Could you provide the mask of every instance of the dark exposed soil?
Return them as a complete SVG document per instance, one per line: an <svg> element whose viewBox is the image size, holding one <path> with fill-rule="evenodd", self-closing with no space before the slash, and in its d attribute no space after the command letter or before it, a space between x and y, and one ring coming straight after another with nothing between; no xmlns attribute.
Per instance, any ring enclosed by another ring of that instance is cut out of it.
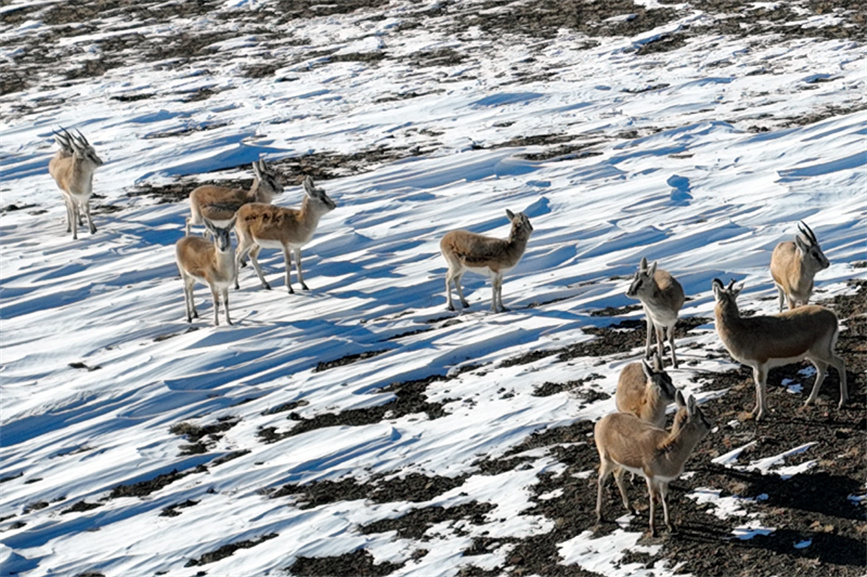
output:
<svg viewBox="0 0 867 577"><path fill-rule="evenodd" d="M773 369L769 378L770 417L758 424L749 413L756 400L750 371L744 368L717 374L701 374L704 391L727 391L723 398L702 404L703 412L719 428L701 443L686 465L692 476L672 482L668 501L678 533L643 538L645 543L661 545L658 554L628 553L620 563L642 563L646 568L665 558L682 564L677 572L706 576L757 575L862 575L867 567L867 535L864 506L848 496L864 496L867 397L867 282L857 281L855 295L837 297L826 303L845 323L836 350L846 360L850 402L837 411L839 379L833 370L827 377L815 406L803 408L804 395L792 395L780 383L784 378L808 391L814 377L801 374L806 362ZM482 459L474 464L480 474L494 475L530 466L529 450L542 448L568 468L561 474L542 473L532 488L535 505L524 514L541 515L555 522L553 531L521 539L475 538L464 554L468 558L507 545L511 548L504 565L490 571L468 564L461 575L598 575L575 566L561 565L558 545L590 529L600 539L618 527L610 521L595 527L596 475L585 476L599 464L590 421L579 421L569 425L537 431L501 457ZM377 475L364 482L354 479L285 486L271 493L272 497L294 496L297 506L310 507L344 500L369 499L376 502L409 501L424 502L462 485L464 478L427 477L417 474L401 479ZM424 540L426 531L435 523L448 522L465 527L483 524L489 504L474 502L456 508L424 507L358 528L363 533L394 531L401 537ZM700 505L684 496L699 487L716 488L722 495L750 500L748 510L759 515L763 527L776 528L770 535L740 541L731 531L746 521L746 517L718 518L712 505ZM339 557L303 558L286 570L298 575L387 575L401 566L373 565L370 553L360 550ZM598 330L597 340L582 344L582 353L609 354L644 345L643 323L629 322ZM814 460L815 465L788 478L774 473L765 474L744 465L813 442L802 454L787 461L787 465ZM643 483L636 481L629 486L630 498L640 511L631 528L647 528L647 496ZM603 513L608 520L624 513L612 481L605 491ZM711 463L711 459L750 442L756 443L742 453L734 468ZM576 383L545 383L540 391L571 390ZM683 319L684 331L708 323L710 318ZM578 349L568 347L556 352L562 361Z"/></svg>

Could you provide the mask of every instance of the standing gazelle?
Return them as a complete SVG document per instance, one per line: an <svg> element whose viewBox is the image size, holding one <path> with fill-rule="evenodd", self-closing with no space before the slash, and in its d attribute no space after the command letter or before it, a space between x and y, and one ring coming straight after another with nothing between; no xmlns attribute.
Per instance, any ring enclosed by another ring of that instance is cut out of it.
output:
<svg viewBox="0 0 867 577"><path fill-rule="evenodd" d="M451 285L453 281L463 308L470 306L464 297L461 284L461 277L468 271L490 277L492 281L492 301L491 310L495 312L508 310L503 306L502 297L503 274L515 267L523 255L528 241L533 231L529 218L522 212L515 214L507 208L506 213L512 225L508 239L501 239L489 237L463 230L450 231L444 235L440 243L441 252L449 265L445 280L448 310L455 310L452 302Z"/></svg>
<svg viewBox="0 0 867 577"><path fill-rule="evenodd" d="M90 233L94 234L97 230L92 220L89 203L92 192L92 180L94 171L104 163L84 136L79 130L75 136L61 128L62 133L55 133L55 140L61 148L49 162L49 172L56 182L64 197L67 211L67 232L72 232L74 240L78 238L77 231L81 218L81 211L85 215Z"/></svg>
<svg viewBox="0 0 867 577"><path fill-rule="evenodd" d="M837 369L840 379L840 408L848 399L845 364L834 352L839 330L837 317L831 310L815 305L807 305L772 316L741 317L735 300L741 289L735 289L733 280L726 288L719 279L714 279L712 285L716 302L715 309L716 330L724 346L735 360L752 368L758 399L754 411L757 421L767 414L766 385L769 369L807 359L816 367L817 374L812 391L804 405L815 401L829 365Z"/></svg>
<svg viewBox="0 0 867 577"><path fill-rule="evenodd" d="M277 174L261 160L252 163L254 178L250 190L234 189L212 185L199 186L191 192L189 197L191 216L186 219L185 235L190 235L191 225L202 225L205 219L220 227L224 227L244 204L255 202L269 204L275 197L283 192L283 186L278 179Z"/></svg>
<svg viewBox="0 0 867 577"><path fill-rule="evenodd" d="M616 391L615 400L617 411L631 413L659 428L663 428L666 420L666 410L668 405L675 401L677 390L674 386L670 377L661 366L661 361L658 356L654 355L654 361L655 367L651 367L646 360L631 363L625 366L620 374Z"/></svg>
<svg viewBox="0 0 867 577"><path fill-rule="evenodd" d="M185 306L187 322L192 322L192 318L198 318L193 295L193 287L196 280L210 287L214 305L214 325L219 326L219 309L221 297L225 308L225 317L227 324L232 325L229 312L228 288L235 280L235 270L234 255L231 245L230 232L236 221L232 217L226 227L217 227L205 218L204 224L213 236L213 242L200 237L184 236L176 243L176 260L184 285Z"/></svg>
<svg viewBox="0 0 867 577"><path fill-rule="evenodd" d="M239 244L236 253L236 267L239 268L242 260L248 252L254 268L263 287L270 290L270 286L265 279L258 261L258 255L261 248L281 248L284 255L286 284L289 293L294 293L290 280L291 259L290 250L294 252L298 282L304 290L309 290L303 279L301 256L301 248L311 240L321 217L336 208L336 204L325 191L315 186L312 177L307 176L303 183L305 195L300 209L285 208L258 203L245 204L238 212L236 228ZM237 277L234 288L239 288Z"/></svg>
<svg viewBox="0 0 867 577"><path fill-rule="evenodd" d="M772 276L779 295L779 311L782 312L786 301L790 310L801 304L807 304L814 287L814 276L818 271L828 268L830 264L820 247L817 238L811 229L802 220L799 224L799 231L792 241L781 242L775 248L772 254L770 267Z"/></svg>
<svg viewBox="0 0 867 577"><path fill-rule="evenodd" d="M663 269L657 269L657 261L648 267L647 260L643 257L640 262L639 270L635 274L626 295L631 298L635 298L641 301L646 315L647 334L645 356L649 359L651 349L652 335L655 331L659 357L662 361L664 351L665 330L667 331L673 369L678 367L675 351L674 328L677 321L679 311L685 301L684 293L681 285L673 276Z"/></svg>
<svg viewBox="0 0 867 577"><path fill-rule="evenodd" d="M596 423L594 430L595 443L600 457L596 510L598 523L602 523L602 502L604 482L612 471L625 508L631 512L623 477L626 471L642 476L646 479L649 495L649 526L651 535L656 536L654 521L654 502L657 495L662 502L666 527L670 532L675 530L670 522L667 501L668 484L682 474L685 463L697 444L710 432L711 426L692 396L687 404L679 390L676 395L676 402L679 407L672 430L668 432L632 414L622 412L609 414Z"/></svg>

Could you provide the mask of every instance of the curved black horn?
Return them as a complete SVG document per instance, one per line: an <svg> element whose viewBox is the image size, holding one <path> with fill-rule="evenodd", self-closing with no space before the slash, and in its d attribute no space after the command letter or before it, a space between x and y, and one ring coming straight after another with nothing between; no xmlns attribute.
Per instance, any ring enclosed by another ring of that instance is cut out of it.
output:
<svg viewBox="0 0 867 577"><path fill-rule="evenodd" d="M736 279L731 279L730 283L729 284L726 288L726 290L730 292L733 288L736 281L734 280Z"/></svg>
<svg viewBox="0 0 867 577"><path fill-rule="evenodd" d="M815 235L808 225L803 221L799 221L799 229L814 245L818 245L817 239Z"/></svg>

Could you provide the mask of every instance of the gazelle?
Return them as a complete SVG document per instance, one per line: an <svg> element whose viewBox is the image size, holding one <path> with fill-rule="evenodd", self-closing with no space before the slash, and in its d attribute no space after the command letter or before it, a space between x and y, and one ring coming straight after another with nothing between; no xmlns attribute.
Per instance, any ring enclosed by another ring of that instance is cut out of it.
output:
<svg viewBox="0 0 867 577"><path fill-rule="evenodd" d="M184 285L185 306L187 321L191 323L193 317L198 318L193 296L193 287L196 280L210 287L214 304L214 325L219 326L219 309L221 297L225 308L226 323L232 325L229 312L228 287L235 281L235 261L231 245L230 232L235 223L235 218L231 218L225 227L217 227L205 218L204 224L214 237L212 242L201 237L185 236L176 243L176 260Z"/></svg>
<svg viewBox="0 0 867 577"><path fill-rule="evenodd" d="M675 400L677 390L674 386L670 377L661 366L658 356L654 355L655 367L651 367L645 360L631 363L625 366L620 374L615 397L616 406L619 411L633 414L659 428L663 428L666 420L666 410L668 405Z"/></svg>
<svg viewBox="0 0 867 577"><path fill-rule="evenodd" d="M258 203L245 204L238 210L236 227L239 243L236 253L236 267L240 267L241 260L249 253L251 261L263 287L270 290L270 286L265 279L258 261L258 255L261 248L282 248L284 256L286 284L289 293L294 293L290 280L291 259L290 250L294 253L298 281L304 290L309 290L303 279L301 256L301 248L311 240L322 216L336 208L336 204L325 191L315 186L312 177L307 176L303 182L303 186L306 193L300 209L285 208ZM234 288L239 288L237 277Z"/></svg>
<svg viewBox="0 0 867 577"><path fill-rule="evenodd" d="M469 307L462 290L461 277L468 271L490 277L492 284L492 299L491 310L495 312L508 310L503 306L502 297L503 275L515 267L523 255L528 241L533 231L529 218L522 212L515 214L507 209L506 214L511 224L511 231L507 239L492 238L464 230L457 230L446 233L440 241L441 252L449 265L445 280L448 310L455 310L452 302L451 285L453 281L463 307Z"/></svg>
<svg viewBox="0 0 867 577"><path fill-rule="evenodd" d="M199 186L191 192L189 197L191 214L186 220L185 234L190 235L191 225L202 225L205 218L220 227L224 227L244 204L256 202L268 204L278 195L282 193L284 189L275 172L265 164L263 159L252 163L254 175L253 182L249 191L234 189L212 185Z"/></svg>
<svg viewBox="0 0 867 577"><path fill-rule="evenodd" d="M665 270L657 268L657 261L648 267L647 260L643 257L640 262L639 270L635 274L626 295L641 301L646 315L647 334L645 356L649 359L651 349L652 335L655 331L659 358L662 359L664 354L664 343L666 330L669 343L673 369L678 367L675 351L674 328L677 321L679 311L685 300L683 289L679 282Z"/></svg>
<svg viewBox="0 0 867 577"><path fill-rule="evenodd" d="M687 404L679 390L676 395L678 410L672 430L667 432L630 413L613 413L604 417L595 425L594 432L595 443L600 457L596 510L598 523L602 523L602 502L604 482L613 471L625 508L632 513L622 475L627 471L643 476L648 488L650 505L649 514L649 526L651 535L656 536L654 521L654 502L657 495L662 502L666 527L670 532L675 530L670 522L667 501L668 483L682 475L684 465L696 446L711 431L711 426L692 396Z"/></svg>
<svg viewBox="0 0 867 577"><path fill-rule="evenodd" d="M67 232L72 232L74 240L78 238L77 231L81 218L81 211L85 215L90 233L94 234L97 230L92 220L89 204L89 200L92 194L92 180L94 171L104 163L81 132L77 130L77 135L72 135L63 128L61 133L55 133L55 140L61 148L49 162L49 172L56 182L64 197L67 211Z"/></svg>
<svg viewBox="0 0 867 577"><path fill-rule="evenodd" d="M773 279L779 295L779 312L783 311L786 301L790 310L801 304L807 304L814 287L814 276L818 271L828 268L830 264L821 249L814 233L802 220L799 224L799 231L792 241L781 242L775 248L772 254L770 268Z"/></svg>
<svg viewBox="0 0 867 577"><path fill-rule="evenodd" d="M736 301L742 287L735 290L733 280L726 288L719 279L714 279L712 284L715 300L715 316L716 330L724 346L735 360L752 368L757 394L757 400L754 411L757 420L763 418L768 410L766 398L766 385L769 369L807 359L816 367L817 374L812 391L804 405L815 402L829 364L837 370L840 378L840 408L848 399L845 364L834 352L839 330L837 317L831 310L815 305L807 305L772 316L741 317Z"/></svg>

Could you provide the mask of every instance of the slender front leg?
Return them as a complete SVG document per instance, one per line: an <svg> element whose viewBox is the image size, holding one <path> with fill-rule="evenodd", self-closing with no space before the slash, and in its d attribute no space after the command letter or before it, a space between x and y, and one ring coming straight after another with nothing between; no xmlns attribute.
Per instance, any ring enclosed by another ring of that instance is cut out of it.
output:
<svg viewBox="0 0 867 577"><path fill-rule="evenodd" d="M290 294L295 293L291 285L290 274L292 260L290 252L288 246L284 245L283 249L285 268L285 283L287 287Z"/></svg>
<svg viewBox="0 0 867 577"><path fill-rule="evenodd" d="M222 293L225 310L225 317L227 325L233 325L233 324L230 318L229 308L229 304L228 287L222 288Z"/></svg>
<svg viewBox="0 0 867 577"><path fill-rule="evenodd" d="M665 331L665 327L659 326L654 326L654 330L656 337L657 347L657 351L660 362L663 362L664 356Z"/></svg>
<svg viewBox="0 0 867 577"><path fill-rule="evenodd" d="M498 309L498 276L494 275L492 278L492 301L491 308L492 312L499 312Z"/></svg>
<svg viewBox="0 0 867 577"><path fill-rule="evenodd" d="M765 366L760 365L753 368L753 374L756 385L757 404L753 411L756 415L756 421L761 420L765 415L768 410L766 402L766 381L768 370Z"/></svg>
<svg viewBox="0 0 867 577"><path fill-rule="evenodd" d="M656 537L655 524L654 526L655 503L655 491L651 479L648 477L646 480L648 491L650 504L649 511L649 522L650 532L652 537Z"/></svg>
<svg viewBox="0 0 867 577"><path fill-rule="evenodd" d="M85 200L84 207L84 214L85 214L90 233L93 234L97 232L97 229L93 223L93 222L90 210L89 202Z"/></svg>
<svg viewBox="0 0 867 577"><path fill-rule="evenodd" d="M219 326L219 317L220 299L220 295L218 289L212 285L211 289L214 308L214 322L215 326Z"/></svg>
<svg viewBox="0 0 867 577"><path fill-rule="evenodd" d="M70 197L64 194L64 201L66 206L67 214L67 228L66 232L68 233L72 232L73 212L72 202Z"/></svg>
<svg viewBox="0 0 867 577"><path fill-rule="evenodd" d="M671 533L675 533L676 531L675 527L670 523L669 515L669 511L667 505L667 501L668 483L662 482L659 487L658 490L662 503L664 512L664 520L667 530Z"/></svg>
<svg viewBox="0 0 867 577"><path fill-rule="evenodd" d="M778 291L778 298L779 312L783 312L786 298L785 292L781 286L777 285L776 287Z"/></svg>
<svg viewBox="0 0 867 577"><path fill-rule="evenodd" d="M646 307L644 307L646 318L646 324L647 334L646 341L645 358L649 359L651 356L651 347L653 327L653 323L649 315ZM662 359L662 357L659 358Z"/></svg>
<svg viewBox="0 0 867 577"><path fill-rule="evenodd" d="M80 217L77 204L74 199L70 198L70 204L72 211L72 227L73 239L76 240L78 239L77 232L79 225L79 219Z"/></svg>
<svg viewBox="0 0 867 577"><path fill-rule="evenodd" d="M295 261L297 276L299 282L303 290L310 290L307 286L304 281L302 268L301 249L300 247L294 250Z"/></svg>
<svg viewBox="0 0 867 577"><path fill-rule="evenodd" d="M672 326L667 329L668 335L669 344L671 352L671 356L673 368L678 368L678 364L675 351L675 337L674 332L675 328L673 324Z"/></svg>

